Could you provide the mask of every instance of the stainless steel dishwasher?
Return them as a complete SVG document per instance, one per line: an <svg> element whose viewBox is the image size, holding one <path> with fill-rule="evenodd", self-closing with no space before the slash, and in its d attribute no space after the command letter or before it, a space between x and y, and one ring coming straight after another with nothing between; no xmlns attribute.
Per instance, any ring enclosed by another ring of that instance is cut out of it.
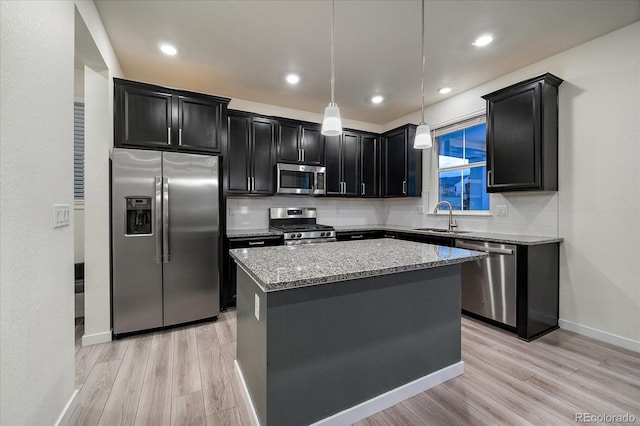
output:
<svg viewBox="0 0 640 426"><path fill-rule="evenodd" d="M462 297L461 304L462 310L478 315L515 328L517 304L516 300L516 246L504 244L478 241L456 239L455 246L460 248L488 252L490 257L474 261L462 263Z"/></svg>

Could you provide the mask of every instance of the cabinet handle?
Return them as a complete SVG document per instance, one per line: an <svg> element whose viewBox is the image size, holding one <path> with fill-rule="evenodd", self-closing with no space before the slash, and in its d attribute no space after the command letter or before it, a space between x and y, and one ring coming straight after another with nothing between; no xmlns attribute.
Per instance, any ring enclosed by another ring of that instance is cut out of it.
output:
<svg viewBox="0 0 640 426"><path fill-rule="evenodd" d="M361 195L364 196L365 194L365 183L361 183Z"/></svg>
<svg viewBox="0 0 640 426"><path fill-rule="evenodd" d="M171 145L171 127L169 127L167 128L168 140L168 145Z"/></svg>
<svg viewBox="0 0 640 426"><path fill-rule="evenodd" d="M408 182L404 181L403 180L402 188L402 192L405 196L407 194L406 183Z"/></svg>
<svg viewBox="0 0 640 426"><path fill-rule="evenodd" d="M251 177L251 190L254 191L255 189L255 177Z"/></svg>
<svg viewBox="0 0 640 426"><path fill-rule="evenodd" d="M265 241L252 241L248 242L250 246L260 246L265 244Z"/></svg>
<svg viewBox="0 0 640 426"><path fill-rule="evenodd" d="M492 172L493 171L489 170L487 172L487 181L489 185L493 185L492 178Z"/></svg>
<svg viewBox="0 0 640 426"><path fill-rule="evenodd" d="M302 162L305 162L305 150L303 149L301 149L302 157Z"/></svg>
<svg viewBox="0 0 640 426"><path fill-rule="evenodd" d="M179 146L182 146L182 130L180 127L179 132Z"/></svg>
<svg viewBox="0 0 640 426"><path fill-rule="evenodd" d="M250 193L251 190L251 177L248 176L247 179L247 188Z"/></svg>

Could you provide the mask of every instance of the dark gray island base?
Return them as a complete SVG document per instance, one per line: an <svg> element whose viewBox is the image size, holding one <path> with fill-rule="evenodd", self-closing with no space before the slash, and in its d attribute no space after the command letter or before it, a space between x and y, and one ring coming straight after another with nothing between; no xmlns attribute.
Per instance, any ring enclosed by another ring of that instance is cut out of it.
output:
<svg viewBox="0 0 640 426"><path fill-rule="evenodd" d="M237 369L255 413L253 421L262 425L345 424L352 423L456 376L462 374L460 307L460 262L484 256L478 252L449 248L441 252L437 246L391 240L372 240L383 242L372 247L393 263L393 250L422 250L420 269L394 264L396 272L373 275L372 271L355 271L363 267L354 265L353 279L343 272L341 281L291 287L275 284L270 292L268 283L260 282L260 271L251 270L251 256L274 255L260 250L282 250L282 256L300 256L300 260L322 258L321 250L331 250L335 256L357 256L358 248L367 249L366 241L322 244L323 248L302 248L285 253L286 247L240 250L231 254L237 260ZM434 253L443 254L438 261L431 258ZM290 264L289 268L296 269L300 265Z"/></svg>

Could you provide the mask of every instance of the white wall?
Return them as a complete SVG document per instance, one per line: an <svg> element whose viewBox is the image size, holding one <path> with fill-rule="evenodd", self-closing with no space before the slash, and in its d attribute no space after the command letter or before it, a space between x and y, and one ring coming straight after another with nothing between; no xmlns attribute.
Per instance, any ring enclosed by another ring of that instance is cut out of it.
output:
<svg viewBox="0 0 640 426"><path fill-rule="evenodd" d="M74 17L73 2L36 2L2 1L0 5L0 100L2 120L0 126L1 261L0 272L0 425L49 425L55 422L74 393L74 388L73 225L52 230L52 204L59 203L73 205L73 81Z"/></svg>
<svg viewBox="0 0 640 426"><path fill-rule="evenodd" d="M76 0L75 4L77 9L76 17L81 25L76 25L77 41L82 59L86 65L84 74L85 84L85 242L85 334L82 340L83 345L98 343L110 340L111 323L110 318L109 251L109 179L108 170L109 152L113 145L113 77L122 77L122 71L94 3L90 1Z"/></svg>

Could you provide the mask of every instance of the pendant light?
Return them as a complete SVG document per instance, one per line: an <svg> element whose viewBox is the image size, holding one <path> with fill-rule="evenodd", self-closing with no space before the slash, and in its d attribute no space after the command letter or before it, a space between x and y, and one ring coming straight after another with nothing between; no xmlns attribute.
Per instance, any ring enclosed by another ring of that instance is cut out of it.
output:
<svg viewBox="0 0 640 426"><path fill-rule="evenodd" d="M421 121L418 127L417 126L413 149L427 149L432 147L431 129L427 123L426 125L424 114L424 85L425 63L425 30L424 15L425 17L424 9L425 1L422 0L422 62L421 107Z"/></svg>
<svg viewBox="0 0 640 426"><path fill-rule="evenodd" d="M335 0L332 0L331 41L331 101L325 109L324 117L322 125L321 133L326 136L339 136L342 132L342 127L339 108L335 103L334 94L335 96L335 84L334 41L334 18Z"/></svg>

